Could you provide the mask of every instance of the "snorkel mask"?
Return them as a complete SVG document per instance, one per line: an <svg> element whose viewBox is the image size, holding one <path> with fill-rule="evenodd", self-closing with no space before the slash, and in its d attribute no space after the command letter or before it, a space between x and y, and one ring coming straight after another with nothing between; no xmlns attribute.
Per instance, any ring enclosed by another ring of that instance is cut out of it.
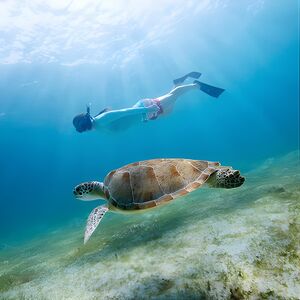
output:
<svg viewBox="0 0 300 300"><path fill-rule="evenodd" d="M81 133L82 132L93 129L92 128L92 123L93 119L91 115L90 114L90 108L91 104L88 104L86 107L86 113L82 113L74 117L73 122L73 124L77 131Z"/></svg>

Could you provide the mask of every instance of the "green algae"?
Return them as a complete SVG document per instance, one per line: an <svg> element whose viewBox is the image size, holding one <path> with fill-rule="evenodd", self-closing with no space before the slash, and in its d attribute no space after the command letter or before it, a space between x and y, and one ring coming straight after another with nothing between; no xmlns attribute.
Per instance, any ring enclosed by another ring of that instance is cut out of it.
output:
<svg viewBox="0 0 300 300"><path fill-rule="evenodd" d="M37 278L37 275L34 273L30 271L23 270L22 272L11 272L0 276L0 292L2 292L10 289L20 285L31 281Z"/></svg>

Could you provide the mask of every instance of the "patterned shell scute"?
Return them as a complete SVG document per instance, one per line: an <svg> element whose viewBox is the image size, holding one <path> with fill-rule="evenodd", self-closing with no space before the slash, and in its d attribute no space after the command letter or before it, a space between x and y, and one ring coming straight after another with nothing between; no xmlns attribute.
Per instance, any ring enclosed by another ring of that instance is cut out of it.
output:
<svg viewBox="0 0 300 300"><path fill-rule="evenodd" d="M202 186L210 176L218 169L219 163L215 162L204 161L184 159L154 159L130 164L109 173L104 180L104 184L107 196L109 196L112 204L121 209L133 210L150 208L169 201L186 194Z"/></svg>

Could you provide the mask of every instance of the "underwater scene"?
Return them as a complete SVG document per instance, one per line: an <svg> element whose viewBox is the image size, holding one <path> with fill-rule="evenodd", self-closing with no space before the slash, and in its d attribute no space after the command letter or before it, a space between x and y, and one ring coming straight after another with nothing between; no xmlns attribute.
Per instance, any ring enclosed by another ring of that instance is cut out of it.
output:
<svg viewBox="0 0 300 300"><path fill-rule="evenodd" d="M300 299L300 171L299 148L299 1L247 0L243 1L215 0L110 1L76 0L26 1L0 1L0 299L111 299Z"/></svg>

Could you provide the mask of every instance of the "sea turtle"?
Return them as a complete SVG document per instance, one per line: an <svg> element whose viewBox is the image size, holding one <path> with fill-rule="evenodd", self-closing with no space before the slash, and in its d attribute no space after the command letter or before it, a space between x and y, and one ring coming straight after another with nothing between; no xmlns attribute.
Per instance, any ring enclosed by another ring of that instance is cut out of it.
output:
<svg viewBox="0 0 300 300"><path fill-rule="evenodd" d="M181 159L155 159L132 163L110 172L105 178L103 183L95 181L87 182L82 183L76 186L73 192L76 198L82 200L91 200L102 199L107 200L107 204L96 207L90 214L88 218L84 238L84 243L86 243L94 231L105 214L108 210L134 212L155 207L159 205L167 203L172 200L202 187L205 182L207 186L217 188L233 188L241 186L245 180L240 174L239 170L234 170L230 167L221 166L220 163L201 160Z"/></svg>

